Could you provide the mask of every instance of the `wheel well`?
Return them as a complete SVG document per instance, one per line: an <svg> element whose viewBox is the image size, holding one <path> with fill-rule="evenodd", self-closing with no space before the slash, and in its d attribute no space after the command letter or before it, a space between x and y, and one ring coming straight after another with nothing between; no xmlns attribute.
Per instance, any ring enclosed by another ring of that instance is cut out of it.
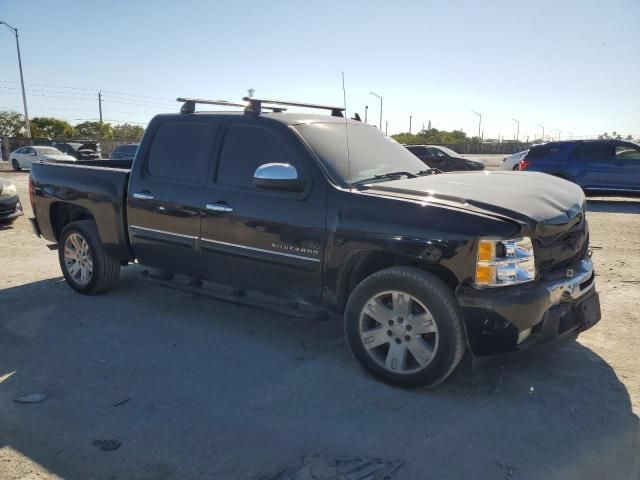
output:
<svg viewBox="0 0 640 480"><path fill-rule="evenodd" d="M74 221L88 219L93 220L94 218L92 214L86 209L77 205L61 202L56 202L51 205L50 210L50 219L52 228L56 239L59 240L59 235L65 226Z"/></svg>
<svg viewBox="0 0 640 480"><path fill-rule="evenodd" d="M456 288L459 282L453 273L446 268L439 265L423 262L414 258L402 256L387 252L368 252L359 256L358 258L351 262L351 266L343 277L344 279L341 283L342 287L339 293L338 311L342 312L351 293L356 287L360 283L366 278L375 273L384 269L396 266L409 266L419 268L435 275L453 290Z"/></svg>

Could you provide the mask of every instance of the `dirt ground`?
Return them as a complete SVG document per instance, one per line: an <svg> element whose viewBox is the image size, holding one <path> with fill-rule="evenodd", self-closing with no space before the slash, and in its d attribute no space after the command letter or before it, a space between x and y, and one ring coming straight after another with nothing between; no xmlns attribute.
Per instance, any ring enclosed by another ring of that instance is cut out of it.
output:
<svg viewBox="0 0 640 480"><path fill-rule="evenodd" d="M378 459L403 465L392 474L392 479L587 479L630 480L640 478L640 201L628 199L590 199L588 212L603 313L601 322L569 346L524 361L472 370L466 360L448 381L434 390L402 390L381 384L364 373L347 351L339 321L311 322L171 290L140 280L140 267L125 268L118 290L92 298L75 294L61 278L56 254L30 232L26 173L2 172L16 182L27 213L9 228L0 228L0 479L300 479L313 477L291 473L312 454L345 459ZM47 395L41 403L16 403L15 398L35 393Z"/></svg>

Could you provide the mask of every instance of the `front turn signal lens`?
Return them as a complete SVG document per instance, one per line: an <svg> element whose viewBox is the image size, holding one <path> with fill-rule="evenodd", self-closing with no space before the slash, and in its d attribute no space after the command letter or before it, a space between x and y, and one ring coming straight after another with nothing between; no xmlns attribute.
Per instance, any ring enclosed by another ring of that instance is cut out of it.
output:
<svg viewBox="0 0 640 480"><path fill-rule="evenodd" d="M491 240L480 240L478 248L478 261L490 261L494 260L495 256L495 242Z"/></svg>

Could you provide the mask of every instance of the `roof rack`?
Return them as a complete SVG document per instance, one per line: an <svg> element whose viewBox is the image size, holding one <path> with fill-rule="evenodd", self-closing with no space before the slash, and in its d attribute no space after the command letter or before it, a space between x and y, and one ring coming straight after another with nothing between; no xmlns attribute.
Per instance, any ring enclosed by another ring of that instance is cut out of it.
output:
<svg viewBox="0 0 640 480"><path fill-rule="evenodd" d="M179 102L184 102L179 112L182 114L190 114L195 112L195 105L197 104L218 105L223 106L238 107L242 108L246 111L248 111L249 105L242 103L236 103L223 100L211 100L180 97L176 99ZM264 108L268 109L274 112L281 112L286 110L286 108L273 107L265 106Z"/></svg>
<svg viewBox="0 0 640 480"><path fill-rule="evenodd" d="M260 114L262 108L275 110L269 105L278 105L299 107L316 109L329 110L331 111L331 116L338 117L343 117L344 107L339 107L315 104L296 102L268 99L262 99L250 97L243 97L243 100L250 104L245 109L246 113Z"/></svg>

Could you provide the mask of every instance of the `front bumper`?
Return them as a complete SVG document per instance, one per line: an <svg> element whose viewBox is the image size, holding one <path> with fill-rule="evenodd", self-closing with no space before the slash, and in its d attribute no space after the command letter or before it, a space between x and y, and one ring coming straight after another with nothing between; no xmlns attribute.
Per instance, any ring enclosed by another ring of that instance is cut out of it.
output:
<svg viewBox="0 0 640 480"><path fill-rule="evenodd" d="M15 195L7 198L0 197L0 221L5 220L9 220L17 217L23 215L23 210L18 196Z"/></svg>
<svg viewBox="0 0 640 480"><path fill-rule="evenodd" d="M595 288L595 278L591 259L586 258L581 261L579 266L571 271L572 275L549 282L538 282L491 289L476 289L468 287L461 287L455 292L463 312L469 345L475 359L480 360L504 355L517 356L547 347L553 346L576 338L579 333L595 325L600 319L600 309L599 298Z"/></svg>

